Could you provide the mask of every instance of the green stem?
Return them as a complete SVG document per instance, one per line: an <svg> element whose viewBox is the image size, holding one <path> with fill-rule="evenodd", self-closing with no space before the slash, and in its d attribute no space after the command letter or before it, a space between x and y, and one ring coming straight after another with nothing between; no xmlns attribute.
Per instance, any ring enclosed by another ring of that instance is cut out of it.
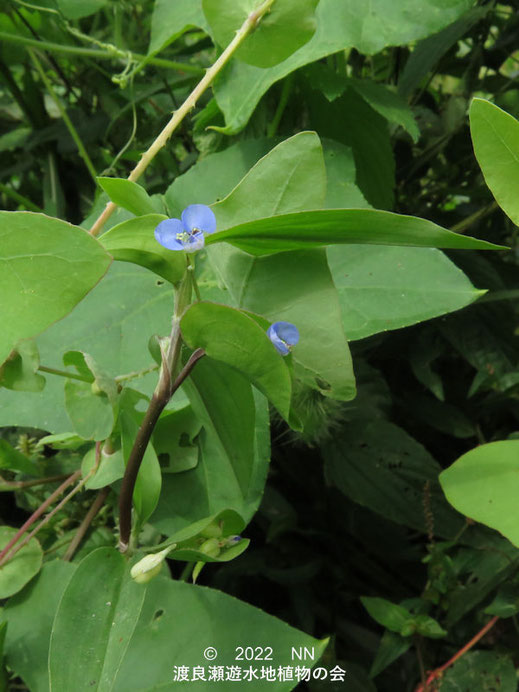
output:
<svg viewBox="0 0 519 692"><path fill-rule="evenodd" d="M130 174L127 179L134 182L139 179L156 155L166 144L169 139L188 113L194 108L198 100L225 66L247 37L257 26L265 14L269 11L275 0L264 0L260 7L249 15L231 42L212 66L206 71L205 75L181 106L173 115L170 120L148 149L142 156L140 161ZM105 209L95 222L90 232L93 236L98 235L104 225L118 206L110 201Z"/></svg>
<svg viewBox="0 0 519 692"><path fill-rule="evenodd" d="M0 183L0 193L2 193L24 206L29 210L35 212L39 213L43 213L43 210L27 198L23 196L16 191L2 183Z"/></svg>
<svg viewBox="0 0 519 692"><path fill-rule="evenodd" d="M142 370L132 372L117 376L114 378L116 382L122 382L138 378L157 370L160 367L156 363Z"/></svg>
<svg viewBox="0 0 519 692"><path fill-rule="evenodd" d="M123 59L127 61L128 53L117 49L113 50L107 50L88 48L78 46L64 45L47 41L41 41L23 36L0 31L0 42L12 43L16 43L24 45L28 47L53 52L58 52L87 57L109 60ZM194 65L154 57L147 60L150 64L161 67L186 73L203 74L203 69ZM137 60L143 60L147 57L137 53L132 53L132 57Z"/></svg>
<svg viewBox="0 0 519 692"><path fill-rule="evenodd" d="M53 374L58 376L82 381L86 382L91 383L92 380L85 376L73 373L67 371L63 371L58 369L40 365L38 368L39 371L44 372L49 374Z"/></svg>
<svg viewBox="0 0 519 692"><path fill-rule="evenodd" d="M271 138L271 137L275 136L288 101L293 81L292 73L284 80L279 101L273 118L267 129L267 137Z"/></svg>
<svg viewBox="0 0 519 692"><path fill-rule="evenodd" d="M70 119L61 101L56 94L37 57L30 49L29 54L46 88L57 107L70 134L77 146L79 154L83 160L97 187L97 173L77 131Z"/></svg>
<svg viewBox="0 0 519 692"><path fill-rule="evenodd" d="M191 275L191 279L197 300L199 303L201 300L201 296L199 288L196 280L195 271L195 262L194 258L190 254L186 254L187 260L187 268Z"/></svg>

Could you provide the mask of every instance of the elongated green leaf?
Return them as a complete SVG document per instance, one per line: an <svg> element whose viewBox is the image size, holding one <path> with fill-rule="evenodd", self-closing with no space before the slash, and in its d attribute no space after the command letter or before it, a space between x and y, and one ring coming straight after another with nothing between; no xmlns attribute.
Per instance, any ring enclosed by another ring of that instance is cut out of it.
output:
<svg viewBox="0 0 519 692"><path fill-rule="evenodd" d="M310 40L316 29L314 13L318 0L276 0L267 14L263 16L256 29L239 48L235 55L239 59L247 63L263 68L272 66L283 61ZM260 0L202 0L202 7L213 34L220 45L224 47L228 45L249 15L263 4Z"/></svg>
<svg viewBox="0 0 519 692"><path fill-rule="evenodd" d="M149 214L137 218L131 219L115 226L106 233L102 235L100 241L105 248L116 260L134 263L143 266L174 284L180 281L186 269L186 258L184 252L175 252L165 248L156 241L154 231L157 225L168 217L160 214Z"/></svg>
<svg viewBox="0 0 519 692"><path fill-rule="evenodd" d="M52 560L44 564L40 572L26 587L7 602L3 609L3 617L8 623L5 651L8 666L21 677L31 692L49 692L48 656L51 631L52 625L61 596L76 567L72 563L59 560Z"/></svg>
<svg viewBox="0 0 519 692"><path fill-rule="evenodd" d="M385 86L370 80L357 80L352 80L353 87L371 107L379 113L390 122L396 123L404 128L411 136L414 142L418 140L420 133L419 129L411 109L405 100Z"/></svg>
<svg viewBox="0 0 519 692"><path fill-rule="evenodd" d="M258 392L253 390L249 382L234 369L220 362L202 358L183 385L189 397L193 410L203 427L197 439L199 447L199 459L196 467L183 473L164 475L162 493L156 510L151 518L151 523L163 533L184 540L176 532L229 508L233 509L248 523L257 509L263 492L270 455L269 417L266 399Z"/></svg>
<svg viewBox="0 0 519 692"><path fill-rule="evenodd" d="M137 183L126 179L105 177L98 177L97 180L99 184L108 195L111 201L138 216L152 214L161 211L149 196L147 192Z"/></svg>
<svg viewBox="0 0 519 692"><path fill-rule="evenodd" d="M413 50L406 63L398 83L398 93L405 98L411 93L430 72L443 55L478 21L489 12L489 6L485 7L475 7L470 9L456 21L450 24L440 31L419 42Z"/></svg>
<svg viewBox="0 0 519 692"><path fill-rule="evenodd" d="M65 690L79 690L87 687L92 690L112 691L116 676L126 652L140 614L146 590L131 580L126 560L114 548L99 548L82 560L67 586L59 605L52 630L49 657L50 689L54 691ZM74 659L74 665L69 664Z"/></svg>
<svg viewBox="0 0 519 692"><path fill-rule="evenodd" d="M218 685L224 690L236 688L237 682L219 683L209 680L209 666L215 666L214 662L204 662L203 653L210 646L217 651L216 664L224 666L236 665L236 644L246 636L248 646L272 647L272 660L265 664L277 670L279 666L295 664L290 658L293 646L297 650L307 647L316 657L305 665L317 662L324 650L328 640L317 640L293 628L260 610L216 590L200 587L159 576L149 584L140 618L113 687L114 692L136 692L140 690L174 690L183 683L174 681L178 666L186 666L192 671L195 666L203 667L205 682L184 683L202 692L208 692ZM286 681L271 681L261 679L253 679L251 688L268 692L286 692L298 686L298 680ZM248 684L242 676L239 687L245 688ZM171 651L176 652L173 662ZM248 668L248 663L241 667Z"/></svg>
<svg viewBox="0 0 519 692"><path fill-rule="evenodd" d="M412 615L407 609L399 605L390 602L383 598L369 597L361 597L360 600L372 618L392 632L400 633L405 625Z"/></svg>
<svg viewBox="0 0 519 692"><path fill-rule="evenodd" d="M447 469L440 474L440 483L447 499L458 511L479 522L498 530L516 546L519 546L519 523L516 512L517 496L519 489L519 440L506 440L481 445L463 455Z"/></svg>
<svg viewBox="0 0 519 692"><path fill-rule="evenodd" d="M473 5L472 0L419 0L406 0L396 3L391 0L374 0L369 3L359 4L358 0L320 0L316 11L317 29L310 41L294 54L274 67L263 69L233 60L215 86L215 93L218 104L225 116L226 126L222 130L228 134L234 134L244 127L262 96L272 84L304 65L342 50L355 47L363 54L374 54L389 46L399 45L423 38L442 29L456 20Z"/></svg>
<svg viewBox="0 0 519 692"><path fill-rule="evenodd" d="M519 224L519 201L516 182L519 177L519 122L512 116L490 102L483 99L476 98L472 102L469 113L471 132L476 157L481 168L486 182L499 205L515 224Z"/></svg>
<svg viewBox="0 0 519 692"><path fill-rule="evenodd" d="M0 338L0 364L4 361L19 340L34 336L62 318L74 308L104 275L111 261L110 257L96 240L81 229L59 220L30 212L2 212L0 214L0 257L2 268L0 275L0 320L2 327Z"/></svg>
<svg viewBox="0 0 519 692"><path fill-rule="evenodd" d="M308 211L281 215L241 224L229 229L208 236L205 244L210 245L224 241L228 242L253 255L259 256L287 250L305 249L338 243L361 243L387 245L404 245L422 247L434 247L464 249L499 249L503 247L491 243L451 232L425 219L372 209L338 209Z"/></svg>
<svg viewBox="0 0 519 692"><path fill-rule="evenodd" d="M39 571L41 567L43 556L43 552L39 542L36 538L33 538L0 568L0 598L6 598L11 596L21 590L29 580L33 578ZM2 526L0 529L0 549L4 548L17 532L16 528Z"/></svg>
<svg viewBox="0 0 519 692"><path fill-rule="evenodd" d="M424 447L395 425L382 420L375 420L370 422L361 421L344 426L341 433L325 444L323 450L326 478L354 501L391 520L422 531L427 530L423 507L426 486L428 501L434 516L434 527L437 535L451 539L463 525L463 517L453 511L442 495L438 482L438 476L441 468Z"/></svg>
<svg viewBox="0 0 519 692"><path fill-rule="evenodd" d="M283 358L276 350L264 331L249 317L239 310L223 305L206 302L199 302L192 305L184 315L181 321L182 337L191 348L203 348L209 357L227 364L235 368L251 381L271 402L286 420L290 419L291 379L290 372Z"/></svg>
<svg viewBox="0 0 519 692"><path fill-rule="evenodd" d="M475 301L486 292L474 288L467 277L440 251L435 249L353 245L327 247L328 262L339 295L344 329L349 340L361 339L375 333L403 327L459 309Z"/></svg>

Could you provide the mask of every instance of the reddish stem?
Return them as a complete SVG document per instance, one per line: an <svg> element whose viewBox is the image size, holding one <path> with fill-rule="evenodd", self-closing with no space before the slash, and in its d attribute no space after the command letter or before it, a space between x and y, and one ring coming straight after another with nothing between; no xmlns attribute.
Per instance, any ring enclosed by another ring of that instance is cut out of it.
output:
<svg viewBox="0 0 519 692"><path fill-rule="evenodd" d="M499 619L499 616L494 616L480 631L451 658L446 663L429 673L425 685L421 684L416 688L415 692L429 692L429 685L442 676L443 672L457 661L479 641L496 623Z"/></svg>
<svg viewBox="0 0 519 692"><path fill-rule="evenodd" d="M0 567L13 546L14 546L27 530L63 492L81 476L81 470L78 470L67 478L38 508L27 520L0 553Z"/></svg>

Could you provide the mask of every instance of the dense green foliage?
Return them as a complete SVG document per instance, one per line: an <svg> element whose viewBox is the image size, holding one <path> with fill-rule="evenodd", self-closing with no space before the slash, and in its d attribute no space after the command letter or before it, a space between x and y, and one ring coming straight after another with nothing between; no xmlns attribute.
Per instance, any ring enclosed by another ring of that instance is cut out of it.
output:
<svg viewBox="0 0 519 692"><path fill-rule="evenodd" d="M173 666L235 665L235 647L273 647L273 667L303 665L347 670L344 681L259 680L242 685L265 690L451 691L516 692L519 643L519 406L517 226L519 222L519 99L516 39L519 26L516 3L464 0L266 0L80 0L7 1L0 11L0 319L0 548L5 548L20 526L53 507L51 494L64 482L79 489L8 562L0 555L0 649L3 653L0 688L42 691L175 689ZM174 379L201 347L205 351L157 420L134 491L130 559L117 551L121 494L145 412L157 383ZM252 10L269 8L136 182L125 179L247 20ZM154 227L193 204L211 205L218 226L192 260L155 242ZM301 339L286 359L277 353L265 331L277 319L296 324ZM434 682L430 673L446 663L490 621L490 631ZM88 233L110 200L118 206L96 238ZM185 682L185 688L235 690L240 682ZM291 661L291 647L315 647L315 661ZM139 563L144 583L135 583L128 568ZM214 645L221 655L213 663L201 654ZM157 570L141 567L163 549Z"/></svg>

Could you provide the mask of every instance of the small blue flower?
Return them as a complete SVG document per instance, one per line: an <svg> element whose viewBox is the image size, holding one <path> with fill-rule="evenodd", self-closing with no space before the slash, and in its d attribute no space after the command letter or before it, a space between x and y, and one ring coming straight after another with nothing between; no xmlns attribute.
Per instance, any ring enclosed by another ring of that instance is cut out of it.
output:
<svg viewBox="0 0 519 692"><path fill-rule="evenodd" d="M216 219L214 213L208 206L201 204L193 204L184 209L180 220L176 218L167 219L158 224L155 230L155 238L163 246L171 250L183 250L187 252L194 252L204 247L204 233L213 233L216 229Z"/></svg>
<svg viewBox="0 0 519 692"><path fill-rule="evenodd" d="M299 340L299 332L296 326L288 322L283 321L279 321L272 324L267 330L267 334L270 339L279 353L284 356L288 355L291 351L293 346L297 344Z"/></svg>

